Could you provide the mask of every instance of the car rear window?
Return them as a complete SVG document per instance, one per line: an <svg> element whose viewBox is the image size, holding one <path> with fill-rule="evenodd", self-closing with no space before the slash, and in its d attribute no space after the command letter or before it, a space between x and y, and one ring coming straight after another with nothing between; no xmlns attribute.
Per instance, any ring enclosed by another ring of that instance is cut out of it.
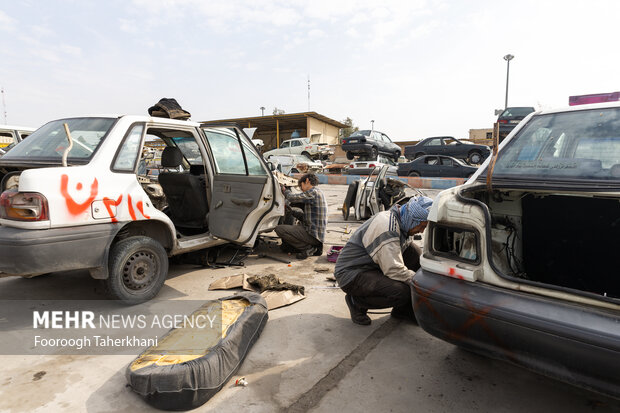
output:
<svg viewBox="0 0 620 413"><path fill-rule="evenodd" d="M611 180L620 181L620 108L607 108L590 110L566 112L535 116L500 152L494 170L494 176L517 177L530 177L534 179L564 179Z"/></svg>
<svg viewBox="0 0 620 413"><path fill-rule="evenodd" d="M3 160L22 160L20 159L51 161L60 161L66 148L70 145L63 125L67 123L74 144L68 155L68 160L77 162L90 160L94 153L116 121L114 118L73 118L53 121L46 124L34 132L26 139L17 145L3 157Z"/></svg>
<svg viewBox="0 0 620 413"><path fill-rule="evenodd" d="M371 132L370 130L360 130L362 131L357 131L353 133L349 136L350 138L353 137L365 136L369 136Z"/></svg>

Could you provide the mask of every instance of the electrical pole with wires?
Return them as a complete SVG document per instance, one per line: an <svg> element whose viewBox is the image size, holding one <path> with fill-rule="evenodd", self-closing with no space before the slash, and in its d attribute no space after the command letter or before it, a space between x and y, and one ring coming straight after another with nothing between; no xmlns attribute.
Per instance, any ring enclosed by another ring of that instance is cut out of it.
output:
<svg viewBox="0 0 620 413"><path fill-rule="evenodd" d="M308 111L310 111L310 78L308 73L308 78L307 82L308 88Z"/></svg>

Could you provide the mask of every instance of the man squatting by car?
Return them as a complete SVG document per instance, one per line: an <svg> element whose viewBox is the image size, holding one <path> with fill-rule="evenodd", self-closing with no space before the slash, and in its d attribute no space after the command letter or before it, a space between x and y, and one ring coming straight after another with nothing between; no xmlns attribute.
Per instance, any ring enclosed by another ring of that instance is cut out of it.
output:
<svg viewBox="0 0 620 413"><path fill-rule="evenodd" d="M404 206L396 205L389 210L378 213L365 222L351 237L339 255L335 268L335 276L341 289L346 293L345 299L353 322L362 325L369 325L371 320L367 313L368 309L377 309L393 307L391 314L395 317L415 321L411 298L410 284L415 273L420 267L419 260L421 250L410 241L409 237L424 231L428 223L428 213L433 201L429 198L421 196L410 199Z"/></svg>
<svg viewBox="0 0 620 413"><path fill-rule="evenodd" d="M300 193L294 193L289 189L282 187L287 203L292 204L303 204L303 217L299 216L301 223L300 225L278 225L274 230L282 240L282 249L287 252L298 252L296 256L299 259L304 259L311 255L320 256L322 253L327 223L327 215L328 207L323 192L317 188L318 182L316 175L309 173L300 177L298 181L298 185L302 192Z"/></svg>

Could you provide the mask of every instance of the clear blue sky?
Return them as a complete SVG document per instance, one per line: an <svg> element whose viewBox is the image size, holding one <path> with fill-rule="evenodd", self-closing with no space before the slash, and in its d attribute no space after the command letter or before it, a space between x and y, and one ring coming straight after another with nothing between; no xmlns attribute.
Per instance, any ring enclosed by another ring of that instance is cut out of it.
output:
<svg viewBox="0 0 620 413"><path fill-rule="evenodd" d="M395 140L417 139L433 135L467 137L469 128L492 127L494 109L503 107L506 76L505 53L516 55L510 66L509 106L557 107L567 105L569 95L620 91L613 45L618 38L617 19L620 13L619 1L533 1L309 0L260 1L228 0L27 1L1 0L0 5L0 86L4 87L8 123L36 127L52 119L85 114L114 113L146 114L146 109L162 97L175 97L198 121L259 115L261 105L270 113L275 106L289 113L307 111L307 76L311 81L310 109L340 121L349 115L360 128L369 128L373 118L376 127Z"/></svg>

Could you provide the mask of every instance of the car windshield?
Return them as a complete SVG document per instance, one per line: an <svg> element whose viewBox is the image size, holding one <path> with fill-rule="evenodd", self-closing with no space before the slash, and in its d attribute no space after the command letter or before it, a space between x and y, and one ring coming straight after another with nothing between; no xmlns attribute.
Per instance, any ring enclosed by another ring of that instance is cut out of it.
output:
<svg viewBox="0 0 620 413"><path fill-rule="evenodd" d="M524 117L535 110L534 109L533 107L514 107L512 108L508 108L504 110L500 116L500 118L518 117Z"/></svg>
<svg viewBox="0 0 620 413"><path fill-rule="evenodd" d="M539 115L531 119L527 124L507 145L499 154L494 170L494 176L517 177L527 177L533 179L564 179L611 180L620 181L620 108L608 108Z"/></svg>
<svg viewBox="0 0 620 413"><path fill-rule="evenodd" d="M365 136L369 136L371 132L370 130L362 130L360 131L356 131L352 133L349 137L350 138Z"/></svg>
<svg viewBox="0 0 620 413"><path fill-rule="evenodd" d="M3 160L23 160L21 159L48 161L60 161L66 148L70 145L63 125L67 124L74 144L68 155L68 161L89 161L101 142L116 120L112 118L74 118L53 121L46 124L34 132L25 140L16 145L7 154L3 156Z"/></svg>

